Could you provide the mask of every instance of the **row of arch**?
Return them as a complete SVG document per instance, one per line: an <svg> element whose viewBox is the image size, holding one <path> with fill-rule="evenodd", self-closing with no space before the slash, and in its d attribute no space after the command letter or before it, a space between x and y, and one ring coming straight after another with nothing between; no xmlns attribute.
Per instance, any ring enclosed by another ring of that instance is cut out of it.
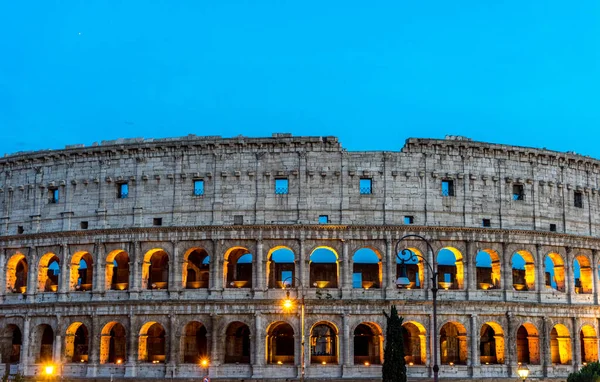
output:
<svg viewBox="0 0 600 382"><path fill-rule="evenodd" d="M252 288L254 268L257 262L252 254L246 247L233 247L225 251L222 276L224 288ZM309 287L322 288L338 288L340 284L340 261L337 252L332 247L317 247L309 257ZM382 255L374 248L361 248L354 252L352 259L352 287L366 289L382 287L383 273ZM181 271L181 287L187 289L210 288L211 258L204 248L192 248L184 253ZM279 246L271 249L268 254L266 263L267 283L269 288L282 288L284 283L293 284L296 276L297 258L291 248ZM141 268L141 289L165 289L169 288L170 260L168 252L159 247L145 252ZM438 266L440 287L444 289L465 289L465 278L463 254L455 247L444 247L438 253L436 259ZM131 259L125 250L116 250L109 253L105 260L104 281L104 290L128 290L132 279L130 269ZM91 291L94 281L94 259L90 253L82 251L74 253L67 268L68 276L64 275L69 291ZM483 290L501 288L501 261L497 251L486 249L478 252L475 258L476 288ZM515 291L536 290L536 265L532 254L525 250L518 250L511 256L512 285ZM38 292L57 292L62 260L52 252L42 255L37 265L37 282L35 287ZM25 293L28 287L29 265L25 254L17 253L9 258L6 264L6 291L16 293ZM544 286L565 293L566 281L566 265L561 255L551 251L544 258ZM586 255L581 254L573 258L573 287L576 294L593 294L593 278L592 263ZM409 288L424 288L425 270L421 259L406 262L407 275L410 281ZM414 254L423 255L417 248L409 248ZM400 264L396 262L396 279L400 273Z"/></svg>
<svg viewBox="0 0 600 382"><path fill-rule="evenodd" d="M533 323L524 323L516 330L516 339L510 344L501 325L491 321L482 324L479 330L478 354L481 365L502 364L506 362L508 348L514 347L517 362L535 365L541 364L539 332ZM267 325L265 361L270 364L294 364L298 362L296 345L299 336L291 325L284 321L277 321ZM309 351L310 363L321 364L337 364L340 350L339 331L335 324L327 321L319 321L310 328ZM374 322L362 322L355 327L353 334L354 364L381 364L383 355L383 338L381 328ZM457 365L467 364L468 352L467 330L460 322L448 321L439 330L439 350L441 364ZM160 322L150 321L143 324L137 336L137 362L163 363L167 361L168 336ZM125 326L116 320L103 325L100 334L99 363L104 364L120 364L128 361L128 345ZM226 327L222 344L224 348L223 363L251 364L251 331L247 324L235 320ZM204 325L198 321L190 321L184 327L180 341L179 362L197 364L204 358L210 358L209 346L210 338ZM87 326L81 322L73 322L68 326L64 338L64 357L67 363L85 363L90 361L90 335ZM404 348L407 365L428 365L427 350L427 334L424 326L415 320L404 323ZM550 331L549 345L550 359L553 364L571 364L573 360L571 336L568 328L562 324L555 324ZM49 324L40 324L32 331L33 361L41 364L54 361L55 356L55 332ZM576 345L580 347L581 362L598 362L598 338L595 328L590 325L584 325L579 332ZM9 354L3 354L4 359L9 359L11 363L20 363L22 334L18 325L10 324L4 330L2 349L10 349Z"/></svg>

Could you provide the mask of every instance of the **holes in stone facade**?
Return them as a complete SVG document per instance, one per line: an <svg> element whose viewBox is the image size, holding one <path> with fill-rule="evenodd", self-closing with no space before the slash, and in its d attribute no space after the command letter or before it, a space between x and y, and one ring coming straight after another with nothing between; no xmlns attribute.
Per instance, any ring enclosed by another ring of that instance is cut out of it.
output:
<svg viewBox="0 0 600 382"><path fill-rule="evenodd" d="M360 193L361 195L365 195L372 194L373 191L372 186L372 179L370 178L360 178L359 183Z"/></svg>
<svg viewBox="0 0 600 382"><path fill-rule="evenodd" d="M234 215L234 225L243 225L244 223L244 216L242 215Z"/></svg>
<svg viewBox="0 0 600 382"><path fill-rule="evenodd" d="M210 259L207 252L203 249L199 248L195 248L188 250L184 257L184 264L182 278L183 287L187 289L193 289L208 288L209 286L210 270L210 264L209 266Z"/></svg>
<svg viewBox="0 0 600 382"><path fill-rule="evenodd" d="M3 348L2 359L7 363L13 364L17 364L20 362L20 358L22 343L22 335L21 331L18 326L13 324L9 324L3 331L0 338L0 345L2 350Z"/></svg>
<svg viewBox="0 0 600 382"><path fill-rule="evenodd" d="M381 344L382 340L381 331L378 326L372 323L360 323L354 331L354 364L358 364L362 365L369 364L381 364Z"/></svg>
<svg viewBox="0 0 600 382"><path fill-rule="evenodd" d="M414 223L414 216L404 216L403 221L405 225L415 224Z"/></svg>
<svg viewBox="0 0 600 382"><path fill-rule="evenodd" d="M275 181L275 188L274 190L276 195L284 195L289 193L289 180L286 178L276 178Z"/></svg>
<svg viewBox="0 0 600 382"><path fill-rule="evenodd" d="M101 332L100 345L100 363L105 364L109 363L116 364L121 364L125 363L127 359L126 346L127 340L125 328L121 323L113 321L105 325Z"/></svg>
<svg viewBox="0 0 600 382"><path fill-rule="evenodd" d="M161 324L156 322L150 322L143 325L139 333L138 360L142 362L159 363L166 363L166 345L165 330Z"/></svg>
<svg viewBox="0 0 600 382"><path fill-rule="evenodd" d="M80 229L86 230L87 228L88 230L88 221L81 221L80 224Z"/></svg>
<svg viewBox="0 0 600 382"><path fill-rule="evenodd" d="M535 266L532 255L528 251L522 250L514 253L511 260L512 280L514 290L519 291L531 291L535 290Z"/></svg>
<svg viewBox="0 0 600 382"><path fill-rule="evenodd" d="M38 264L38 291L43 292L57 292L58 286L58 280L60 273L60 261L58 257L53 253L47 253L43 255Z"/></svg>
<svg viewBox="0 0 600 382"><path fill-rule="evenodd" d="M550 333L550 344L551 360L552 364L568 365L571 364L572 359L571 348L571 342L569 330L565 326L561 324L556 324L552 329Z"/></svg>
<svg viewBox="0 0 600 382"><path fill-rule="evenodd" d="M248 326L241 322L233 322L227 327L225 341L225 352L224 363L231 363L250 364L250 331Z"/></svg>
<svg viewBox="0 0 600 382"><path fill-rule="evenodd" d="M11 257L7 263L6 268L6 288L7 292L12 293L25 293L27 289L27 285L28 265L25 257L22 253L17 253Z"/></svg>
<svg viewBox="0 0 600 382"><path fill-rule="evenodd" d="M381 278L382 268L379 254L370 248L362 248L355 252L352 259L353 263L353 288L361 288L368 289L381 287Z"/></svg>
<svg viewBox="0 0 600 382"><path fill-rule="evenodd" d="M251 288L253 284L253 256L246 248L240 247L233 247L225 254L224 271L225 269L226 288Z"/></svg>
<svg viewBox="0 0 600 382"><path fill-rule="evenodd" d="M115 290L129 290L129 257L128 253L122 250L115 250L108 255L106 261L106 273L105 277L106 285L105 284L106 289Z"/></svg>
<svg viewBox="0 0 600 382"><path fill-rule="evenodd" d="M454 181L453 180L445 179L447 180L442 180L441 185L441 195L444 197L454 197L455 195Z"/></svg>
<svg viewBox="0 0 600 382"><path fill-rule="evenodd" d="M288 247L274 247L268 255L267 267L268 287L271 288L281 288L288 287L292 287L296 286L295 273L295 255Z"/></svg>
<svg viewBox="0 0 600 382"><path fill-rule="evenodd" d="M129 188L128 183L124 182L126 183L117 183L117 198L119 199L123 199L128 198L129 194Z"/></svg>
<svg viewBox="0 0 600 382"><path fill-rule="evenodd" d="M427 340L425 327L419 323L414 321L410 321L403 324L404 329L403 336L403 342L406 364L421 365L425 364L427 357Z"/></svg>
<svg viewBox="0 0 600 382"><path fill-rule="evenodd" d="M321 224L327 224L329 223L329 219L328 215L320 215L318 219L318 223Z"/></svg>
<svg viewBox="0 0 600 382"><path fill-rule="evenodd" d="M313 288L338 288L338 256L332 248L326 247L319 247L312 252L310 258L310 286Z"/></svg>
<svg viewBox="0 0 600 382"><path fill-rule="evenodd" d="M500 286L500 273L501 269L500 258L496 251L485 249L477 253L476 260L476 284L477 289L485 290L499 288Z"/></svg>
<svg viewBox="0 0 600 382"><path fill-rule="evenodd" d="M546 288L551 289L562 292L565 292L565 271L564 262L561 256L557 253L552 252L546 255L544 264L545 266L545 282Z"/></svg>
<svg viewBox="0 0 600 382"><path fill-rule="evenodd" d="M17 234L23 234L24 232L24 227L22 226L17 226Z"/></svg>
<svg viewBox="0 0 600 382"><path fill-rule="evenodd" d="M524 190L524 186L521 184L513 184L512 189L513 189L512 196L512 200L515 201L523 201L525 198Z"/></svg>
<svg viewBox="0 0 600 382"><path fill-rule="evenodd" d="M266 343L267 347L267 362L270 364L294 364L295 347L294 334L293 328L287 323L279 321L270 325L267 331Z"/></svg>
<svg viewBox="0 0 600 382"><path fill-rule="evenodd" d="M194 185L193 194L195 196L200 196L204 195L205 190L204 189L204 180L198 179L193 181L193 187Z"/></svg>
<svg viewBox="0 0 600 382"><path fill-rule="evenodd" d="M480 333L479 346L480 362L482 365L489 364L504 364L504 357L505 349L504 336L501 326L494 322L486 322L481 328Z"/></svg>
<svg viewBox="0 0 600 382"><path fill-rule="evenodd" d="M467 362L467 354L468 354L466 330L463 325L457 322L448 322L440 329L440 352L441 364L448 365L446 364L465 365Z"/></svg>
<svg viewBox="0 0 600 382"><path fill-rule="evenodd" d="M550 223L549 228L550 231L552 232L556 232L557 229L557 225L553 223Z"/></svg>
<svg viewBox="0 0 600 382"><path fill-rule="evenodd" d="M491 219L482 219L482 227L491 227Z"/></svg>
<svg viewBox="0 0 600 382"><path fill-rule="evenodd" d="M574 207L581 208L583 208L583 193L579 191L574 191Z"/></svg>
<svg viewBox="0 0 600 382"><path fill-rule="evenodd" d="M208 357L208 350L207 331L204 325L197 321L191 321L185 326L184 331L185 335L181 339L183 352L182 359L183 363L194 364L199 365L201 360L202 359Z"/></svg>
<svg viewBox="0 0 600 382"><path fill-rule="evenodd" d="M48 203L51 204L57 204L59 201L59 189L57 188L49 188L48 191Z"/></svg>
<svg viewBox="0 0 600 382"><path fill-rule="evenodd" d="M169 273L169 255L163 249L157 248L149 251L145 254L142 272L142 289L159 290L164 290L168 289Z"/></svg>
<svg viewBox="0 0 600 382"><path fill-rule="evenodd" d="M310 350L311 358L310 360L311 364L338 364L337 349L337 331L334 325L327 322L319 323L312 327L310 338Z"/></svg>
<svg viewBox="0 0 600 382"><path fill-rule="evenodd" d="M78 363L85 363L89 361L89 335L87 327L82 322L77 322L70 325L66 332L65 341L65 357L67 362Z"/></svg>
<svg viewBox="0 0 600 382"><path fill-rule="evenodd" d="M162 218L153 218L153 226L162 226Z"/></svg>

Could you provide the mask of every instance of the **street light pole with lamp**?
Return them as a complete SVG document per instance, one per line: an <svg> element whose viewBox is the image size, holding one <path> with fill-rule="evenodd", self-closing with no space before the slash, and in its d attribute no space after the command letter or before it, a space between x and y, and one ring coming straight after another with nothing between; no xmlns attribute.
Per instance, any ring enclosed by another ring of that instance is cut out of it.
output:
<svg viewBox="0 0 600 382"><path fill-rule="evenodd" d="M428 240L421 236L416 234L408 234L399 239L395 246L395 253L397 258L402 266L400 271L400 275L396 281L397 287L404 287L410 284L410 281L407 276L406 271L406 261L417 261L419 257L428 267L430 271L432 284L430 289L432 293L433 317L433 333L430 334L433 336L433 378L434 382L438 382L438 376L439 368L437 356L438 348L437 325L437 296L439 276L437 268L437 264L435 260L433 261L433 265L424 257L415 253L409 249L406 248L399 252L399 246L404 240L411 239L418 239L426 243L427 248L432 254L434 253L433 249Z"/></svg>
<svg viewBox="0 0 600 382"><path fill-rule="evenodd" d="M290 285L287 280L292 280L292 285L294 280L297 281L299 286L295 286L297 295L298 297L298 290L300 290L301 314L301 370L300 381L304 382L305 374L305 299L304 288L302 283L300 279L294 276L291 276L282 281L283 289L285 290L287 285ZM283 306L284 310L289 311L293 308L294 304L293 300L290 297L289 291L286 291L286 298L283 302Z"/></svg>
<svg viewBox="0 0 600 382"><path fill-rule="evenodd" d="M524 381L526 380L529 374L529 370L526 365L522 364L517 368L517 373L520 378Z"/></svg>

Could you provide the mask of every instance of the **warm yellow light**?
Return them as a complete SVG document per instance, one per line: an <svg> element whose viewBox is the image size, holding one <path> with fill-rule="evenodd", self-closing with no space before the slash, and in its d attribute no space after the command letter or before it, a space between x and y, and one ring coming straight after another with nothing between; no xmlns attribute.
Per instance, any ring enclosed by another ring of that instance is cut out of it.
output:
<svg viewBox="0 0 600 382"><path fill-rule="evenodd" d="M85 361L86 360L82 359L81 358L80 363L85 363Z"/></svg>
<svg viewBox="0 0 600 382"><path fill-rule="evenodd" d="M415 363L411 362L410 361L409 366L413 366L414 364Z"/></svg>
<svg viewBox="0 0 600 382"><path fill-rule="evenodd" d="M117 359L116 362L116 364L121 364L122 363L122 359Z"/></svg>
<svg viewBox="0 0 600 382"><path fill-rule="evenodd" d="M364 363L365 366L369 366L371 364L368 362L364 362Z"/></svg>
<svg viewBox="0 0 600 382"><path fill-rule="evenodd" d="M48 375L52 375L54 373L55 367L54 365L46 365L44 369L45 373Z"/></svg>
<svg viewBox="0 0 600 382"><path fill-rule="evenodd" d="M529 374L529 370L526 365L522 365L518 367L517 372L518 376L523 380L526 380Z"/></svg>
<svg viewBox="0 0 600 382"><path fill-rule="evenodd" d="M326 365L326 362L324 361L322 361L322 365Z"/></svg>
<svg viewBox="0 0 600 382"><path fill-rule="evenodd" d="M587 362L583 362L582 364L583 366L587 366Z"/></svg>
<svg viewBox="0 0 600 382"><path fill-rule="evenodd" d="M204 368L205 368L209 366L209 360L207 358L203 358L202 360L201 358L200 365Z"/></svg>
<svg viewBox="0 0 600 382"><path fill-rule="evenodd" d="M277 361L277 362L278 365L282 365L284 363L281 361Z"/></svg>
<svg viewBox="0 0 600 382"><path fill-rule="evenodd" d="M454 366L454 363L452 362L449 363L450 366Z"/></svg>
<svg viewBox="0 0 600 382"><path fill-rule="evenodd" d="M283 302L283 307L285 310L289 310L293 308L293 301L290 299L285 299Z"/></svg>

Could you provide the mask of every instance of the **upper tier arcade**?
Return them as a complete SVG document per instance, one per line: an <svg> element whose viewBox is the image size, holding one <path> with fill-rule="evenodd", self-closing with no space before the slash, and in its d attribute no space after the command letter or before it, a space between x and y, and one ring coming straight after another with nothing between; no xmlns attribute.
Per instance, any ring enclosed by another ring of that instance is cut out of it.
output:
<svg viewBox="0 0 600 382"><path fill-rule="evenodd" d="M599 175L599 161L577 154L477 142L449 135L446 139L408 139L400 152L347 152L334 137L293 137L289 134L275 134L270 138L231 138L191 136L156 140L133 139L102 142L89 147L74 145L64 149L15 154L0 159L0 236L89 229L107 229L129 227L165 226L296 224L381 225L417 224L425 226L484 227L524 230L553 231L596 237L600 230Z"/></svg>

